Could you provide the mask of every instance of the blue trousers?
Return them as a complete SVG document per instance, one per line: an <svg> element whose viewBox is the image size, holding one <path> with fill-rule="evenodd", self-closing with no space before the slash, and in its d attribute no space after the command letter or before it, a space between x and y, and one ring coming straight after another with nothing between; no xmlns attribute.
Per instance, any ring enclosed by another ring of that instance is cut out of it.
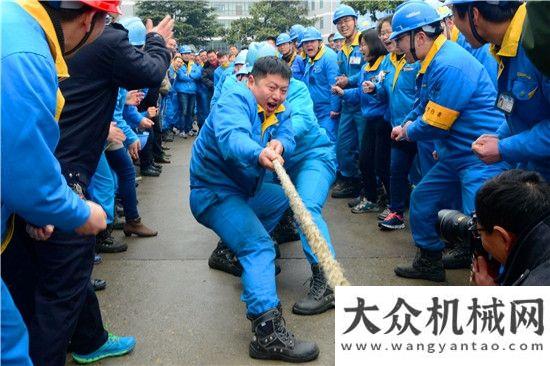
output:
<svg viewBox="0 0 550 366"><path fill-rule="evenodd" d="M230 249L235 253L243 268L241 279L243 290L241 300L246 303L248 315L255 316L259 315L270 309L278 306L279 302L276 289L275 272L275 251L274 244L269 234L275 227L288 207L288 201L281 187L272 183L264 183L254 197L249 198L236 194L228 194L219 199L211 206L195 217L201 224L213 230ZM198 197L197 190L192 190L190 199L191 203L191 209L196 215L195 204L202 197Z"/></svg>
<svg viewBox="0 0 550 366"><path fill-rule="evenodd" d="M207 117L210 112L210 101L212 97L211 93L205 89L197 91L196 97L197 107L197 121L199 128L203 125Z"/></svg>
<svg viewBox="0 0 550 366"><path fill-rule="evenodd" d="M139 214L137 206L137 195L135 183L135 179L136 175L134 166L126 148L119 148L121 149L106 151L105 154L109 165L116 174L118 183L118 191L121 198L124 210L125 218L131 220L139 218Z"/></svg>
<svg viewBox="0 0 550 366"><path fill-rule="evenodd" d="M399 214L404 214L407 198L410 192L409 181L409 174L417 153L417 145L415 142L403 141L392 141L391 151L390 186L390 210Z"/></svg>
<svg viewBox="0 0 550 366"><path fill-rule="evenodd" d="M320 113L316 115L320 126L325 129L326 133L330 140L335 143L337 142L338 130L339 123L338 119L333 119L331 118L329 113L324 114L326 113L320 114Z"/></svg>
<svg viewBox="0 0 550 366"><path fill-rule="evenodd" d="M88 190L91 199L102 207L106 213L107 217L107 224L111 224L114 220L115 194L115 188L116 186L115 179L104 152L101 156L95 173L91 180Z"/></svg>
<svg viewBox="0 0 550 366"><path fill-rule="evenodd" d="M360 173L358 165L358 160L360 145L360 137L363 136L365 128L365 120L361 113L361 109L351 109L344 104L340 117L340 121L338 126L337 145L337 158L339 170L342 176L349 178L359 177Z"/></svg>
<svg viewBox="0 0 550 366"><path fill-rule="evenodd" d="M196 95L194 94L182 93L178 93L178 100L180 107L180 116L178 128L181 131L187 133L192 129L193 120L193 116L195 105Z"/></svg>
<svg viewBox="0 0 550 366"><path fill-rule="evenodd" d="M413 238L417 247L428 250L436 251L444 249L444 244L439 238L435 229L438 211L442 209L454 208L457 198L461 196L462 212L468 215L473 213L475 206L475 196L479 188L488 180L506 169L506 165L502 163L487 165L473 157L466 160L438 161L412 192L410 210L410 222Z"/></svg>
<svg viewBox="0 0 550 366"><path fill-rule="evenodd" d="M33 366L29 354L29 338L27 329L19 312L15 305L13 300L3 280L2 279L1 288L1 358L0 363L5 366Z"/></svg>
<svg viewBox="0 0 550 366"><path fill-rule="evenodd" d="M318 227L334 258L335 252L332 243L328 227L322 215L322 210L327 198L331 187L335 179L336 173L335 163L332 161L326 161L314 159L304 161L288 170L290 177L296 188L305 206L311 214L314 221ZM309 263L317 265L318 261L301 229L299 229L300 236L303 250Z"/></svg>
<svg viewBox="0 0 550 366"><path fill-rule="evenodd" d="M178 94L175 92L171 92L162 98L161 104L161 108L160 113L162 121L162 132L170 130L178 124L180 116L179 110L180 108L178 100Z"/></svg>

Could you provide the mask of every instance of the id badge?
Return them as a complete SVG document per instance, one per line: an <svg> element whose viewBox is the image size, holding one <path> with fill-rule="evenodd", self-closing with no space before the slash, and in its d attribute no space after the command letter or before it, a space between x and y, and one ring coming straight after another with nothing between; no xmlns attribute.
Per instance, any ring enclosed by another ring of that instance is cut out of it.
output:
<svg viewBox="0 0 550 366"><path fill-rule="evenodd" d="M350 62L349 60L350 65L359 65L361 62L361 58L356 56L352 56L354 57L350 57Z"/></svg>
<svg viewBox="0 0 550 366"><path fill-rule="evenodd" d="M514 98L510 93L506 92L502 92L497 96L496 107L500 110L507 114L511 114L514 108L515 102Z"/></svg>

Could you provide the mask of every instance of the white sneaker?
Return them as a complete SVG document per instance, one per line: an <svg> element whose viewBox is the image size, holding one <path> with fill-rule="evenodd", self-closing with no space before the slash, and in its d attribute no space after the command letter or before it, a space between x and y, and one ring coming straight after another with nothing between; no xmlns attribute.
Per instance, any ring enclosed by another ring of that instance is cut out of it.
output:
<svg viewBox="0 0 550 366"><path fill-rule="evenodd" d="M182 138L187 139L187 134L185 132L181 132L177 135Z"/></svg>
<svg viewBox="0 0 550 366"><path fill-rule="evenodd" d="M196 132L193 130L191 130L188 132L188 136L192 137L196 135Z"/></svg>
<svg viewBox="0 0 550 366"><path fill-rule="evenodd" d="M172 131L175 135L179 135L180 133L180 132L175 126L174 128L173 126Z"/></svg>

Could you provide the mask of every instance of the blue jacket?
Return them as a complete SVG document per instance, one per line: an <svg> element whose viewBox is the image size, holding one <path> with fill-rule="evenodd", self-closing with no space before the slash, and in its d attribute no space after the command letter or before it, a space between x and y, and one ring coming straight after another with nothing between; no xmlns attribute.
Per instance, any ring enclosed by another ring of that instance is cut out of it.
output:
<svg viewBox="0 0 550 366"><path fill-rule="evenodd" d="M117 127L119 127L124 133L126 137L124 144L126 147L129 146L139 139L134 131L130 127L127 123L123 116L123 112L126 105L126 98L128 91L123 88L119 88L119 92L117 98L117 102L115 108L113 116L113 121L117 123Z"/></svg>
<svg viewBox="0 0 550 366"><path fill-rule="evenodd" d="M31 223L40 227L51 224L62 230L72 230L84 224L90 213L89 206L70 189L61 173L60 166L53 153L59 138L59 128L57 123L64 101L58 89L58 78L68 76L67 69L53 24L43 7L36 1L23 1L26 11L18 3L2 1L0 7L0 21L4 29L1 33L2 54L1 65L2 74L0 91L1 95L1 235L3 240L10 234L6 232L8 220L11 214L18 214Z"/></svg>
<svg viewBox="0 0 550 366"><path fill-rule="evenodd" d="M385 102L388 106L385 116L386 120L390 121L393 127L401 125L407 115L413 107L415 96L416 77L420 68L420 62L408 64L403 56L398 60L398 55L392 53L385 56L380 68L385 74L380 83L375 83L376 89L373 95L381 101Z"/></svg>
<svg viewBox="0 0 550 366"><path fill-rule="evenodd" d="M298 166L302 162L306 160L321 160L333 165L336 171L336 155L334 144L331 142L324 129L320 127L316 117L313 111L313 102L306 85L302 82L292 78L290 84L286 102L290 105L292 126L296 143L295 151L290 158L286 161L285 168L290 172Z"/></svg>
<svg viewBox="0 0 550 366"><path fill-rule="evenodd" d="M489 44L484 45L481 47L476 49L471 46L462 33L461 34L455 26L451 32L451 40L454 41L465 49L471 54L485 67L489 74L489 75L495 86L497 89L497 71L498 67L497 63L494 58L491 54L489 48Z"/></svg>
<svg viewBox="0 0 550 366"><path fill-rule="evenodd" d="M321 49L312 61L309 57L306 61L305 70L302 80L306 85L311 95L311 99L313 99L315 115L319 118L327 116L331 111L338 112L340 109L340 98L331 92L331 87L335 82L336 78L339 74L337 63L337 56L335 52L328 47L323 45Z"/></svg>
<svg viewBox="0 0 550 366"><path fill-rule="evenodd" d="M301 54L302 53L297 53L294 58L290 67L292 72L292 77L298 80L302 80L304 76L305 70L305 55Z"/></svg>
<svg viewBox="0 0 550 366"><path fill-rule="evenodd" d="M466 160L479 159L471 152L471 145L481 134L494 134L504 120L504 116L495 108L496 92L488 74L484 67L469 53L457 44L449 41L441 34L435 41L426 58L422 63L417 80L418 99L413 111L404 119L414 121L407 129L408 138L414 141L435 141L436 148L440 161L447 161L451 159L456 163L460 164Z"/></svg>
<svg viewBox="0 0 550 366"><path fill-rule="evenodd" d="M214 85L218 85L221 81L223 84L223 80L225 80L226 74L227 71L230 70L229 73L230 74L233 72L234 66L228 65L230 66L224 67L220 65L221 66L218 66L214 72Z"/></svg>
<svg viewBox="0 0 550 366"><path fill-rule="evenodd" d="M277 139L283 144L285 160L294 153L295 142L290 119L290 110L288 106L283 104L275 114L264 120L264 111L259 107L253 94L245 85L238 83L227 93L223 94L205 122L198 137L193 145L190 167L190 186L200 198L192 202L194 215L199 215L207 208L218 200L227 195L237 194L249 197L254 195L261 183L266 170L258 164L258 159L260 154L270 139Z"/></svg>
<svg viewBox="0 0 550 366"><path fill-rule="evenodd" d="M349 89L345 89L343 98L345 102L352 105L355 104L360 104L362 115L366 118L371 119L383 117L387 109L386 104L373 96L372 94L364 93L361 84L365 81L377 82L380 74L384 70L381 68L381 64L385 57L386 56L381 56L371 65L367 63L364 65L360 73L357 87Z"/></svg>
<svg viewBox="0 0 550 366"><path fill-rule="evenodd" d="M185 64L178 70L174 87L175 91L179 93L195 94L197 90L197 83L201 76L201 72L202 68L198 65L191 61L187 65Z"/></svg>
<svg viewBox="0 0 550 366"><path fill-rule="evenodd" d="M550 79L542 74L532 63L526 54L520 39L525 17L525 4L519 8L510 25L512 31L508 32L498 52L492 47L493 52L499 63L499 70L498 87L499 93L510 93L514 99L514 107L511 113L506 115L506 122L502 124L498 131L499 139L499 150L503 160L516 164L523 168L538 171L550 182Z"/></svg>
<svg viewBox="0 0 550 366"><path fill-rule="evenodd" d="M348 88L357 87L360 72L365 62L359 46L359 33L357 33L354 40L349 46L345 43L340 51L338 52L337 59L340 75L344 75L348 77ZM349 104L344 101L343 105L345 105L348 109L353 110L359 109L358 105Z"/></svg>

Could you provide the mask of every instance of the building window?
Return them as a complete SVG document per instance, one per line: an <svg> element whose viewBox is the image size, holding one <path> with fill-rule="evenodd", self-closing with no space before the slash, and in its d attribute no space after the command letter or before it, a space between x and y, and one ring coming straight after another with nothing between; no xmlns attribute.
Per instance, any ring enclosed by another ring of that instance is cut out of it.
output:
<svg viewBox="0 0 550 366"><path fill-rule="evenodd" d="M311 1L311 10L314 11L315 11L315 1Z"/></svg>
<svg viewBox="0 0 550 366"><path fill-rule="evenodd" d="M319 3L319 9L322 9L324 5L323 2L323 0L320 0Z"/></svg>
<svg viewBox="0 0 550 366"><path fill-rule="evenodd" d="M324 17L322 17L319 22L319 27L321 31L324 29Z"/></svg>
<svg viewBox="0 0 550 366"><path fill-rule="evenodd" d="M239 4L237 5L236 6L236 15L238 16L242 16L243 14L243 5Z"/></svg>

